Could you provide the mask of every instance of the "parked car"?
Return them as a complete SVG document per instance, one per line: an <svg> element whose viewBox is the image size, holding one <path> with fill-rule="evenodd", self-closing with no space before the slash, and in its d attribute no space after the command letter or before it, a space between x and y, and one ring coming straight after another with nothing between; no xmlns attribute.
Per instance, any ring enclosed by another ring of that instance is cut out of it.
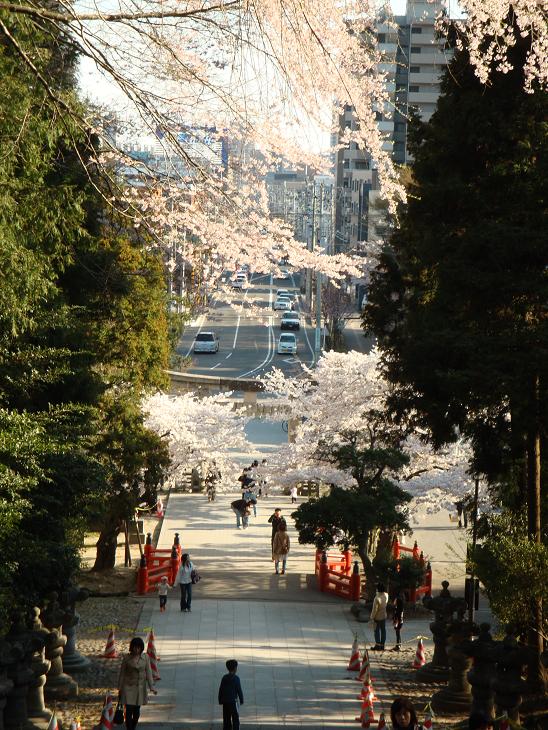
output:
<svg viewBox="0 0 548 730"><path fill-rule="evenodd" d="M292 312L284 312L281 319L280 326L282 330L300 330L300 319L298 313Z"/></svg>
<svg viewBox="0 0 548 730"><path fill-rule="evenodd" d="M291 311L291 303L286 299L276 299L273 305L273 310Z"/></svg>
<svg viewBox="0 0 548 730"><path fill-rule="evenodd" d="M194 353L216 353L219 349L219 340L215 332L201 332L196 335L193 346Z"/></svg>
<svg viewBox="0 0 548 730"><path fill-rule="evenodd" d="M297 343L296 336L291 333L282 333L280 336L277 350L278 354L297 354Z"/></svg>

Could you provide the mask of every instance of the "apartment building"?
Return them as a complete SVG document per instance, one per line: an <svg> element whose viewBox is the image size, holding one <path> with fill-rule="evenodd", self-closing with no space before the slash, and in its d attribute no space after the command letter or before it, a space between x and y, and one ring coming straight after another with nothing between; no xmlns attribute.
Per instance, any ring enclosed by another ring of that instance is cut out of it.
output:
<svg viewBox="0 0 548 730"><path fill-rule="evenodd" d="M445 11L445 3L441 1L407 0L406 14L393 17L379 15L376 29L379 48L383 55L383 61L380 67L387 75L387 89L390 100L387 108L376 111L379 128L387 136L383 146L397 164L408 164L410 160L407 144L407 115L412 106L424 120L429 119L436 107L441 73L448 60L448 54L444 47L444 40L436 36L435 21L437 15ZM378 175L369 154L352 144L338 152L335 163L336 194L335 217L335 251L344 251L360 248L363 241L380 241L386 233L387 225L383 207L379 197ZM356 123L352 107L347 106L339 117L339 135Z"/></svg>

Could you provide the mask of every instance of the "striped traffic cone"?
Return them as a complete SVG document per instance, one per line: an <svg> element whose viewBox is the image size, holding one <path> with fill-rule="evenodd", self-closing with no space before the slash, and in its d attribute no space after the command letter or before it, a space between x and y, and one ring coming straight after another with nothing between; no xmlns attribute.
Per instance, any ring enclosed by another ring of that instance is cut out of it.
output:
<svg viewBox="0 0 548 730"><path fill-rule="evenodd" d="M77 718L73 720L70 725L70 730L81 730L81 724L79 719Z"/></svg>
<svg viewBox="0 0 548 730"><path fill-rule="evenodd" d="M432 730L433 725L432 721L432 717L431 714L427 714L426 713L425 718L423 725L423 730Z"/></svg>
<svg viewBox="0 0 548 730"><path fill-rule="evenodd" d="M49 723L47 727L47 730L60 730L60 726L57 719L55 714L53 712L52 714Z"/></svg>
<svg viewBox="0 0 548 730"><path fill-rule="evenodd" d="M375 695L374 688L371 676L369 670L364 678L364 681L362 687L361 692L357 699L362 701L369 693L373 701L377 700L377 698Z"/></svg>
<svg viewBox="0 0 548 730"><path fill-rule="evenodd" d="M114 703L111 695L107 695L105 699L104 705L102 711L101 717L99 723L94 730L112 730L113 726L113 722L115 709Z"/></svg>
<svg viewBox="0 0 548 730"><path fill-rule="evenodd" d="M370 725L375 722L374 718L374 714L372 697L369 691L362 701L361 713L359 718L356 718L356 721L360 722L362 728L369 728Z"/></svg>
<svg viewBox="0 0 548 730"><path fill-rule="evenodd" d="M378 730L386 730L386 726L385 717L384 713L380 713L379 717L378 726L377 725Z"/></svg>
<svg viewBox="0 0 548 730"><path fill-rule="evenodd" d="M360 665L359 646L358 642L357 635L354 635L354 640L352 646L351 652L351 656L347 668L348 671L360 671Z"/></svg>
<svg viewBox="0 0 548 730"><path fill-rule="evenodd" d="M364 652L360 672L356 680L362 682L363 682L366 673L370 671L370 664L367 649L364 649Z"/></svg>
<svg viewBox="0 0 548 730"><path fill-rule="evenodd" d="M115 637L114 630L115 629L111 628L108 635L106 644L103 656L105 658L117 658L118 656L115 645Z"/></svg>
<svg viewBox="0 0 548 730"><path fill-rule="evenodd" d="M155 638L154 633L152 628L148 636L147 654L149 658L152 675L155 682L161 679L158 669L157 662L159 661L159 657L156 652L155 643Z"/></svg>
<svg viewBox="0 0 548 730"><path fill-rule="evenodd" d="M418 644L415 657L413 663L413 668L418 669L426 664L426 660L422 638L419 638Z"/></svg>

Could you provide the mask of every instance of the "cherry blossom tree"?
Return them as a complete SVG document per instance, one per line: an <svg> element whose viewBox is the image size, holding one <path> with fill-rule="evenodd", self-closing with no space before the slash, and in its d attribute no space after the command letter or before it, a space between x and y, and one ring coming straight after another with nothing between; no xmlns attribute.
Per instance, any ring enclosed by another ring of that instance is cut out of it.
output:
<svg viewBox="0 0 548 730"><path fill-rule="evenodd" d="M379 373L379 351L375 349L367 354L355 352L345 353L330 352L324 353L313 371L303 364L302 377L291 379L276 369L262 378L266 390L277 397L279 404L286 409L288 421L292 424L293 443L286 445L270 458L268 466L271 480L283 485L298 481L317 481L349 488L355 485L355 481L348 470L338 468L331 460L326 460L320 444L342 445L350 432L368 441L386 410L389 387ZM467 473L470 452L467 444L461 440L435 453L426 442L426 434L410 431L408 427L392 423L389 427L390 436L410 458L406 467L391 477L415 498L411 510L423 508L429 511L454 508L454 502L469 493L472 488L472 479Z"/></svg>
<svg viewBox="0 0 548 730"><path fill-rule="evenodd" d="M171 459L170 478L176 483L192 466L201 468L214 461L221 472L222 479L218 489L229 492L241 469L230 452L251 450L245 436L244 427L248 419L233 409L234 403L226 394L205 397L201 397L194 393L175 395L156 393L145 400L143 404L147 426L168 440Z"/></svg>

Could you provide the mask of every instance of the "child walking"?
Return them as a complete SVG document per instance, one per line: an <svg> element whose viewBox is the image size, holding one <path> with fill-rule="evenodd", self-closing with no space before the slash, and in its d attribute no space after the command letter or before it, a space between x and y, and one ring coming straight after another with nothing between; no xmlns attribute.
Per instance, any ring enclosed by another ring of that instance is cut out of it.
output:
<svg viewBox="0 0 548 730"><path fill-rule="evenodd" d="M165 612L166 608L167 598L168 592L171 588L168 582L167 576L162 576L159 584L158 585L158 592L160 604L160 612Z"/></svg>
<svg viewBox="0 0 548 730"><path fill-rule="evenodd" d="M240 680L236 673L238 665L236 660L232 659L226 661L226 666L228 673L223 676L219 687L218 696L218 702L223 708L223 730L239 730L240 726L238 707L238 701L243 706L244 700Z"/></svg>

